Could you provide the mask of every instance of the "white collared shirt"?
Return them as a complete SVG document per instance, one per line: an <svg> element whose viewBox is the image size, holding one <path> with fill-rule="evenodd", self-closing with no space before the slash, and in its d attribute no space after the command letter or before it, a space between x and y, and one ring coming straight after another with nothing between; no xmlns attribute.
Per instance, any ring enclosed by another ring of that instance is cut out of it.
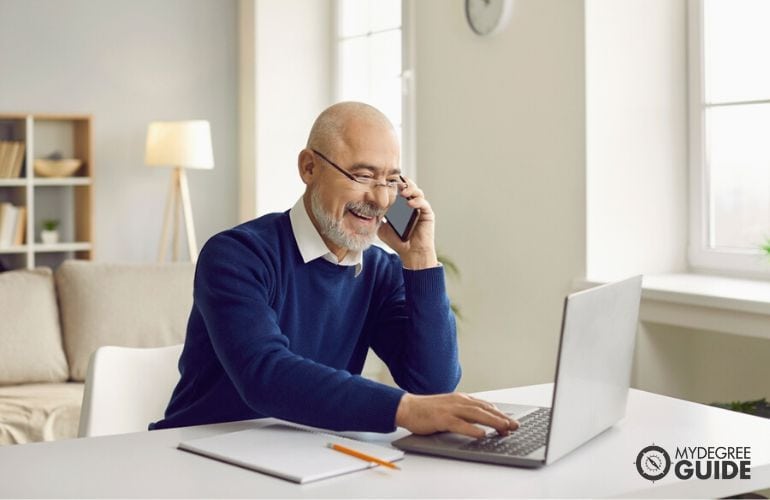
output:
<svg viewBox="0 0 770 500"><path fill-rule="evenodd" d="M290 210L289 215L292 229L298 248L305 264L320 257L334 264L345 266L355 266L355 277L359 275L362 269L363 257L363 252L359 251L355 252L349 250L343 260L339 261L335 255L328 248L313 224L304 205L302 196Z"/></svg>

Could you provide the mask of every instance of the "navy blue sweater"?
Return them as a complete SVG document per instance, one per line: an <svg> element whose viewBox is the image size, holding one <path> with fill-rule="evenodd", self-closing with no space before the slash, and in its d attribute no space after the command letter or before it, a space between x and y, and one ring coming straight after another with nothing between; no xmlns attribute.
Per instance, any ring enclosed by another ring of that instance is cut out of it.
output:
<svg viewBox="0 0 770 500"><path fill-rule="evenodd" d="M181 378L175 389L163 420L150 425L150 429L166 428L270 416L312 426L338 430L390 432L395 429L395 414L404 391L360 377L369 346L386 363L398 386L414 394L453 392L460 378L454 317L450 310L442 267L412 272L403 268L399 257L374 246L364 252L362 273L355 277L355 266L339 266L319 258L304 264L293 234L287 212L263 216L213 236L201 251L195 274L194 297L184 348L179 363Z"/></svg>

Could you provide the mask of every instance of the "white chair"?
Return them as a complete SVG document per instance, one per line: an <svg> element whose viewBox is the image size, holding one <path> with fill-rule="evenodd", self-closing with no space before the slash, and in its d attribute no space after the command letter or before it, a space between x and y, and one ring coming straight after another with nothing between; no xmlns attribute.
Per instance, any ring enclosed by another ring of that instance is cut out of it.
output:
<svg viewBox="0 0 770 500"><path fill-rule="evenodd" d="M149 423L162 418L173 390L180 377L177 366L182 349L182 344L158 348L137 348L105 346L98 349L91 355L86 379L78 433L79 437L87 437L145 431Z"/></svg>

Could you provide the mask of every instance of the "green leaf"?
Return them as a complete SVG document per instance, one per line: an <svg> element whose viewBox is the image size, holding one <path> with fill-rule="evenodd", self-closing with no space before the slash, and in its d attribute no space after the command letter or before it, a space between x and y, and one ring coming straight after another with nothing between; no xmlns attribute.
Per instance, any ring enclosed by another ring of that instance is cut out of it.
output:
<svg viewBox="0 0 770 500"><path fill-rule="evenodd" d="M768 404L765 398L760 398L762 399L747 401L733 401L729 403L712 403L712 406L716 406L722 408L734 411L746 413L751 411L756 410L762 407L767 407Z"/></svg>
<svg viewBox="0 0 770 500"><path fill-rule="evenodd" d="M438 260L445 268L448 275L459 280L461 278L461 274L458 266L448 256L441 254L437 255Z"/></svg>
<svg viewBox="0 0 770 500"><path fill-rule="evenodd" d="M447 275L448 276L459 281L461 276L459 267L447 256L438 252L437 256L438 260L443 266ZM459 305L456 304L450 300L451 304L450 305L451 309L458 320L463 320Z"/></svg>
<svg viewBox="0 0 770 500"><path fill-rule="evenodd" d="M765 254L770 256L770 239L768 239L760 248Z"/></svg>
<svg viewBox="0 0 770 500"><path fill-rule="evenodd" d="M450 307L451 309L458 320L463 320L463 317L460 311L460 310L459 306L451 302Z"/></svg>

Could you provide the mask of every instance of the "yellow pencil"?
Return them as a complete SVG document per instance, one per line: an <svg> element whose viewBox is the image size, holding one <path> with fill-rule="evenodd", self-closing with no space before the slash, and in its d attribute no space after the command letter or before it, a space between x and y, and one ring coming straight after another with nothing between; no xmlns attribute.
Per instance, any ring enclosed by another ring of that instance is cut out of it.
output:
<svg viewBox="0 0 770 500"><path fill-rule="evenodd" d="M392 463L360 452L338 444L334 443L328 443L326 446L334 450L354 457L368 462L374 463L388 467L394 469L400 470L400 467Z"/></svg>

